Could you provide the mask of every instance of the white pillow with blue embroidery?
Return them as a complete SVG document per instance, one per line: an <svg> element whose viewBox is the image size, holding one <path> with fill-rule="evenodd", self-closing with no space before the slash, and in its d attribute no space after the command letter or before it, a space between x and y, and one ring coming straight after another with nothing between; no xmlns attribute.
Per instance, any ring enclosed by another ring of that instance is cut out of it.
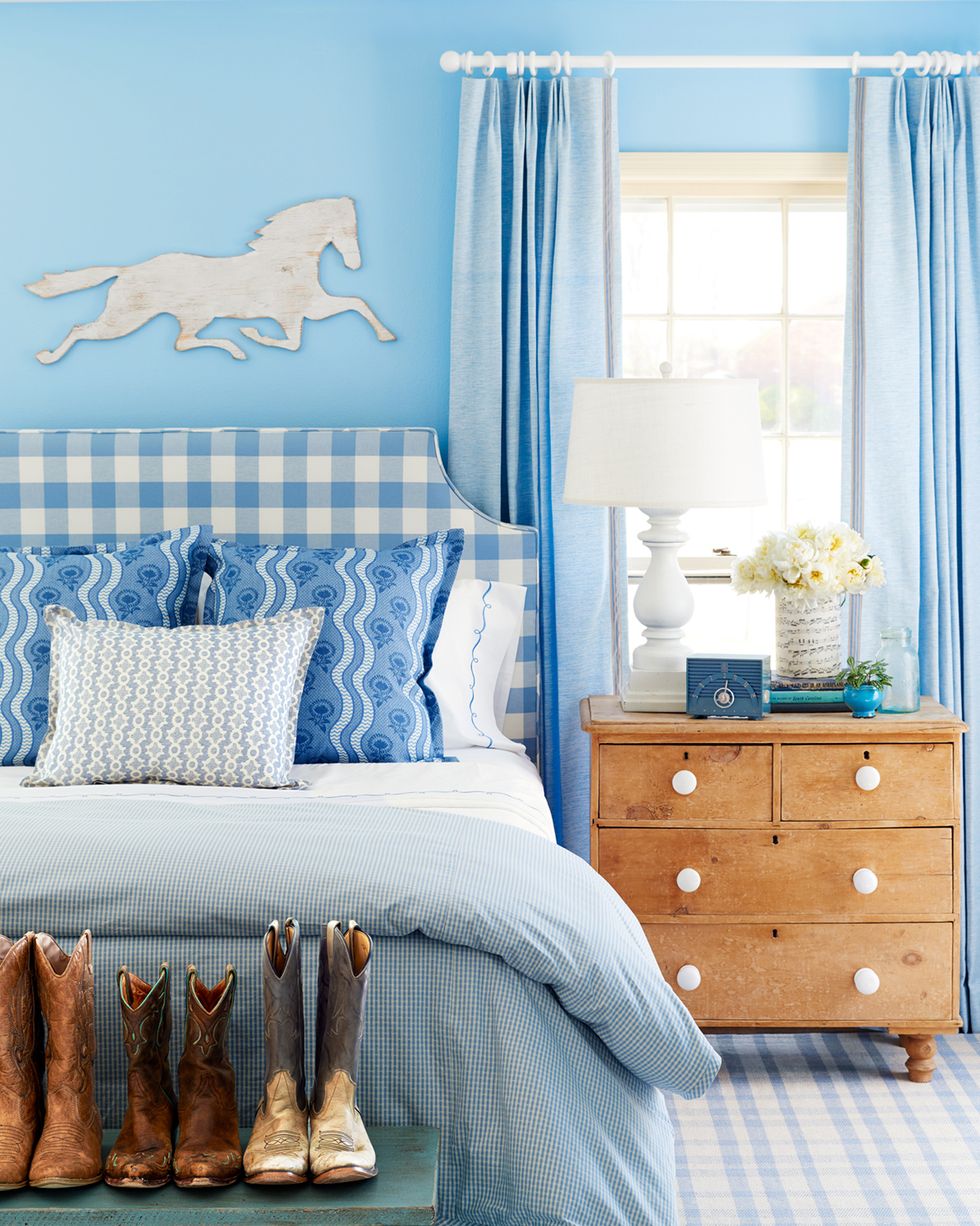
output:
<svg viewBox="0 0 980 1226"><path fill-rule="evenodd" d="M146 626L174 627L194 621L211 531L210 525L196 525L155 535L132 545L106 546L34 546L0 551L0 765L32 765L47 728L50 648L50 633L44 621L44 610L51 605L63 606L82 618L93 620L119 620Z"/></svg>
<svg viewBox="0 0 980 1226"><path fill-rule="evenodd" d="M321 608L309 608L226 626L183 625L172 628L95 620L82 621L64 607L48 606L44 618L52 633L50 685L50 726L38 752L35 770L21 783L27 787L151 783L258 788L296 787L290 778L300 698L311 655L325 615Z"/></svg>
<svg viewBox="0 0 980 1226"><path fill-rule="evenodd" d="M501 730L511 686L522 629L526 588L497 581L458 579L451 593L439 637L433 653L433 664L428 681L440 707L445 751L471 747L492 748L524 753L524 747L506 737Z"/></svg>
<svg viewBox="0 0 980 1226"><path fill-rule="evenodd" d="M296 742L296 763L381 762L432 761L444 756L440 709L427 683L434 648L463 549L464 533L456 528L381 550L359 547L315 549L292 545L248 545L216 539L211 545L210 582L205 599L204 622L220 625L308 606L321 606L327 614L310 666L300 710Z"/></svg>

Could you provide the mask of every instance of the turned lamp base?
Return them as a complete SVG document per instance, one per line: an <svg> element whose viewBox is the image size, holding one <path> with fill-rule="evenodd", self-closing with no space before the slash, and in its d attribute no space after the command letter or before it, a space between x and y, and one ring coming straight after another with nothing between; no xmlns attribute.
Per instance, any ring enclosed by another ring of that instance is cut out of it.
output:
<svg viewBox="0 0 980 1226"><path fill-rule="evenodd" d="M684 628L693 614L694 604L689 585L678 563L678 549L688 539L679 522L686 508L665 510L642 508L650 525L638 536L650 553L650 562L636 592L634 603L635 613L643 628L644 641L634 652L628 685L621 699L624 710L646 712L682 712L686 710L686 671L688 647L683 637Z"/></svg>

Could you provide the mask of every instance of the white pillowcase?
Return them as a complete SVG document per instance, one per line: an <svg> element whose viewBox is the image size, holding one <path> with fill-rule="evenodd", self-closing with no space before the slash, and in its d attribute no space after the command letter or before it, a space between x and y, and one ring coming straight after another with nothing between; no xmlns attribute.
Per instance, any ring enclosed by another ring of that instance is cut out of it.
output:
<svg viewBox="0 0 980 1226"><path fill-rule="evenodd" d="M522 586L487 580L457 579L452 589L433 655L433 664L425 683L437 699L442 719L445 751L475 746L524 753L524 747L504 736L501 730L511 686L522 627L526 589Z"/></svg>

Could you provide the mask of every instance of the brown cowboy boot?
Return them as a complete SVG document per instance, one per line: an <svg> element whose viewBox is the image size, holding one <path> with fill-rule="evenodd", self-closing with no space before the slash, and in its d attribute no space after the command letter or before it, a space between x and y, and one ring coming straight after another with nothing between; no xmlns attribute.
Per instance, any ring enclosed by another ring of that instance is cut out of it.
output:
<svg viewBox="0 0 980 1226"><path fill-rule="evenodd" d="M104 1177L106 1183L116 1187L151 1188L163 1186L170 1181L174 1131L177 1112L169 1060L171 1029L170 977L168 964L163 962L156 982L151 986L122 967L117 977L123 1026L123 1035L129 1063L127 1083L128 1103L123 1125L106 1161Z"/></svg>
<svg viewBox="0 0 980 1226"><path fill-rule="evenodd" d="M267 1067L264 1093L258 1109L244 1159L245 1178L248 1183L265 1184L303 1183L307 1180L309 1163L308 1115L305 1082L304 1053L304 1032L299 927L293 919L287 919L284 930L285 948L281 945L278 920L271 924L263 941L263 984Z"/></svg>
<svg viewBox="0 0 980 1226"><path fill-rule="evenodd" d="M226 1052L226 1037L235 990L236 974L234 967L228 964L223 980L210 989L198 978L195 966L188 966L187 975L185 1047L178 1068L179 1100L179 1139L173 1161L173 1177L178 1187L202 1187L227 1185L235 1182L241 1173L242 1155L238 1126L234 1071Z"/></svg>
<svg viewBox="0 0 980 1226"><path fill-rule="evenodd" d="M32 970L34 934L28 933L15 943L0 934L0 1192L26 1186L35 1141L40 1130L41 1095L37 1056L37 1043L41 1033L37 1011Z"/></svg>
<svg viewBox="0 0 980 1226"><path fill-rule="evenodd" d="M370 974L372 939L351 920L345 934L336 920L325 925L321 941L316 1024L316 1065L314 1099L311 1114L310 1163L314 1184L335 1183L369 1179L377 1174L375 1153L355 1102L358 1059L364 1027L366 993Z"/></svg>
<svg viewBox="0 0 980 1226"><path fill-rule="evenodd" d="M85 931L69 956L50 935L41 933L35 937L35 976L42 1011L47 1025L46 1066L47 1076L44 1126L30 1166L29 1181L33 1187L60 1188L98 1183L102 1174L102 1123L94 1097L93 1067L95 1054L94 985L91 932Z"/></svg>

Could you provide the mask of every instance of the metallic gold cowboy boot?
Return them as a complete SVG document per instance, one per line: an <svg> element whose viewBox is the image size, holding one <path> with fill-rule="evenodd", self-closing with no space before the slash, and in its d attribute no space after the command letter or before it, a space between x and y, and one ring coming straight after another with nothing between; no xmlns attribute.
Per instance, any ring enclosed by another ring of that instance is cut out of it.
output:
<svg viewBox="0 0 980 1226"><path fill-rule="evenodd" d="M372 939L351 920L345 933L336 920L326 925L321 938L316 1027L316 1076L311 1121L310 1164L315 1184L347 1182L368 1179L377 1175L376 1156L355 1101L358 1061L364 1026L366 993L369 979Z"/></svg>
<svg viewBox="0 0 980 1226"><path fill-rule="evenodd" d="M185 1046L178 1068L179 1096L179 1138L173 1161L174 1181L178 1187L210 1187L235 1183L241 1172L242 1154L238 1126L234 1071L227 1054L226 1039L236 982L235 968L228 964L223 980L210 989L199 978L192 964L187 970L187 988Z"/></svg>
<svg viewBox="0 0 980 1226"><path fill-rule="evenodd" d="M163 962L157 981L151 986L122 966L117 977L123 1026L123 1035L129 1063L127 1082L128 1102L123 1126L106 1160L104 1179L111 1187L156 1188L170 1182L174 1134L177 1111L169 1059L171 1028L170 974L168 964Z"/></svg>
<svg viewBox="0 0 980 1226"><path fill-rule="evenodd" d="M244 1155L245 1178L248 1183L267 1184L303 1183L307 1180L309 1164L308 1110L305 1087L303 1010L299 926L288 918L284 927L285 949L281 943L278 920L271 923L263 941L263 985L267 1066L264 1095L259 1105L250 1139Z"/></svg>
<svg viewBox="0 0 980 1226"><path fill-rule="evenodd" d="M0 934L0 1192L26 1186L36 1138L40 1130L41 1093L38 1066L38 1042L41 1032L34 987L33 966L34 933L29 933L14 942Z"/></svg>
<svg viewBox="0 0 980 1226"><path fill-rule="evenodd" d="M91 932L84 932L70 956L46 933L35 937L35 976L41 1007L47 1026L46 1065L47 1077L44 1126L30 1165L29 1181L32 1187L65 1188L97 1183L102 1177L102 1122L95 1102L93 1069L95 1053L94 990Z"/></svg>

